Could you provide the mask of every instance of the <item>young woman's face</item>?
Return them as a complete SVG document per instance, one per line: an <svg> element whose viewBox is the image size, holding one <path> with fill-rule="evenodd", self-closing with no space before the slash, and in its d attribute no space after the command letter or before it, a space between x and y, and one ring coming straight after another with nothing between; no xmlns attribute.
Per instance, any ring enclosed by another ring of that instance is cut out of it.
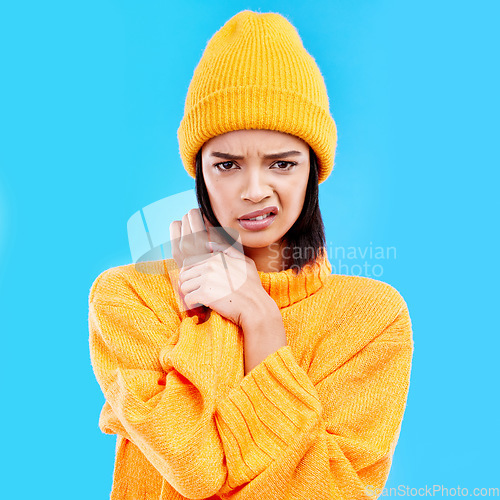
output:
<svg viewBox="0 0 500 500"><path fill-rule="evenodd" d="M233 131L212 138L203 145L202 152L202 169L212 209L221 226L236 229L241 236L243 247L249 249L263 248L279 242L299 217L304 203L310 168L309 147L305 141L292 135L276 131L251 129ZM261 229L252 229L240 222L241 218L252 212L273 207L277 213L271 224Z"/></svg>

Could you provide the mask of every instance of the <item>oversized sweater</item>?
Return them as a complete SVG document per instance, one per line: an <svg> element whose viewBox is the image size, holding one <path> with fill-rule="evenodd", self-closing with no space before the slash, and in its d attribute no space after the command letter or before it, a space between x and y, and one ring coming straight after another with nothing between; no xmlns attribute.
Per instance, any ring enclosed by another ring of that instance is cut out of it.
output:
<svg viewBox="0 0 500 500"><path fill-rule="evenodd" d="M146 273L130 263L103 271L92 284L89 296L89 342L92 367L105 399L98 424L103 433L117 435L111 500L170 500L193 499L268 500L346 500L376 498L387 480L404 413L409 386L413 348L412 328L407 305L398 291L388 283L364 277L332 274L327 255L295 277L292 270L259 273L263 287L280 308L288 342L244 375L243 330L213 310L205 322L178 307L177 289L173 284L174 260L152 261Z"/></svg>

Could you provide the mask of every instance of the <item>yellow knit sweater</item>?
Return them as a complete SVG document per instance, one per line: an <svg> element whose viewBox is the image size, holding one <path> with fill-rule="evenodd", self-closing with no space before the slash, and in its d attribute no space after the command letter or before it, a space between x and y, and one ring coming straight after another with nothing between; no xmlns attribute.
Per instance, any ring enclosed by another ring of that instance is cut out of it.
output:
<svg viewBox="0 0 500 500"><path fill-rule="evenodd" d="M399 291L383 282L363 277L331 274L331 265L326 257L296 277L291 270L259 274L263 286L281 310L288 343L244 375L243 333L239 327L214 311L203 324L177 307L177 297L164 266L173 264L172 259L152 262L148 273L138 272L134 264L115 267L101 273L91 287L89 298L89 339L92 368L106 400L98 424L104 433L117 435L115 464L111 500L169 500L194 499L269 500L279 499L346 500L376 498L371 492L381 490L387 480L405 409L409 386L413 348L412 328L407 306Z"/></svg>

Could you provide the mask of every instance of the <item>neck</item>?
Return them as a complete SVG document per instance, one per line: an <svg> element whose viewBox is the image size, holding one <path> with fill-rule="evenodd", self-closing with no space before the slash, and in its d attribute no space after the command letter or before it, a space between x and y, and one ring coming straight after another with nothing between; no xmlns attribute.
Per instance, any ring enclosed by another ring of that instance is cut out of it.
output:
<svg viewBox="0 0 500 500"><path fill-rule="evenodd" d="M285 245L283 242L276 242L266 247L258 248L249 247L243 246L245 255L251 258L254 262L258 271L265 272L278 272L286 269L286 265L282 250Z"/></svg>

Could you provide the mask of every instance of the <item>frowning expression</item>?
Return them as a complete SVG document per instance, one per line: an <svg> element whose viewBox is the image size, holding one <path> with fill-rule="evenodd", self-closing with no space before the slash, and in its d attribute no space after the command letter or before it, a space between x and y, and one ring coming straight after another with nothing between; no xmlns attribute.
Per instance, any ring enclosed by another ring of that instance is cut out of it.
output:
<svg viewBox="0 0 500 500"><path fill-rule="evenodd" d="M298 137L278 131L252 129L232 131L212 138L202 146L202 170L212 209L221 226L234 228L241 236L243 246L251 248L263 248L280 241L299 217L304 203L310 168L309 147L307 143ZM261 222L251 222L243 220L252 217L252 213L263 209L267 213L272 212L268 219Z"/></svg>

